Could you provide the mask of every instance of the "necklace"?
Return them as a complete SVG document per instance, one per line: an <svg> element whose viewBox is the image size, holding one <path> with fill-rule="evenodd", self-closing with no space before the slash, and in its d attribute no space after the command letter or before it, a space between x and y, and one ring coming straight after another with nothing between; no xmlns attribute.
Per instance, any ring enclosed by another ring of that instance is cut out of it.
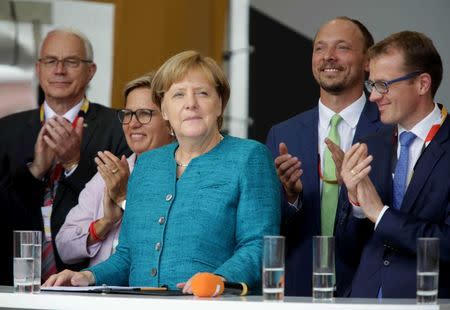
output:
<svg viewBox="0 0 450 310"><path fill-rule="evenodd" d="M177 161L176 160L176 165L179 167L186 167L190 164L184 164L180 163Z"/></svg>
<svg viewBox="0 0 450 310"><path fill-rule="evenodd" d="M186 168L189 164L190 163L185 164L181 163L175 158L175 160L177 167L181 167ZM223 140L225 138L220 134L219 138L220 140L219 142ZM203 152L202 153L203 155Z"/></svg>

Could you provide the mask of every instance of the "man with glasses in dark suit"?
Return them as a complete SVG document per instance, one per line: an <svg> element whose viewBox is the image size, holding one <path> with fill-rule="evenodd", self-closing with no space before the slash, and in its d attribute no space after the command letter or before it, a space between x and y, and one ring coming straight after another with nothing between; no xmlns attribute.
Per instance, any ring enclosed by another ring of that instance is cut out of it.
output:
<svg viewBox="0 0 450 310"><path fill-rule="evenodd" d="M2 177L0 186L7 191L16 208L26 208L28 216L22 221L28 223L24 229L44 231L42 275L43 281L52 273L69 267L60 260L54 242L55 237L71 208L77 204L79 193L96 172L96 166L94 159L98 151L107 150L117 155L130 154L119 123L113 110L91 102L85 96L86 88L96 71L91 44L85 35L74 29L63 29L51 30L40 45L39 59L36 63L36 72L46 100L37 109L11 115L0 120L0 143L2 147L0 151L0 173ZM5 244L12 244L12 235L2 236ZM82 263L69 268L76 269L82 268L86 265ZM9 274L3 283L11 284L11 274Z"/></svg>
<svg viewBox="0 0 450 310"><path fill-rule="evenodd" d="M365 83L372 101L377 103L382 123L395 125L390 129L381 131L360 144L354 145L345 155L341 171L348 193L346 219L337 227L338 247L349 256L362 250L359 266L352 283L351 297L376 298L416 298L417 256L417 239L424 237L439 238L440 250L439 298L450 298L450 200L450 123L445 106L435 102L434 98L442 79L443 71L442 60L431 39L419 32L403 31L392 35L379 42L369 50L370 66L370 79Z"/></svg>

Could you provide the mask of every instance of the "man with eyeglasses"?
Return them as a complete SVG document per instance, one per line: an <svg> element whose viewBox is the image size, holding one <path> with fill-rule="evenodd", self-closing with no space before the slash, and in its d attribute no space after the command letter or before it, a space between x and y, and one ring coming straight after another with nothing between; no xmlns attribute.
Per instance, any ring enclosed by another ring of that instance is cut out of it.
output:
<svg viewBox="0 0 450 310"><path fill-rule="evenodd" d="M378 105L382 122L395 125L392 129L380 132L363 143L354 145L345 155L341 173L348 191L348 216L338 230L338 246L349 254L361 247L362 253L359 266L352 283L351 297L412 298L416 297L416 279L417 237L437 237L440 241L440 257L439 298L450 298L450 200L450 123L445 106L435 103L434 98L441 81L443 69L441 58L432 41L425 35L417 32L403 31L392 35L376 44L369 50L370 64L370 79L365 83L372 100Z"/></svg>
<svg viewBox="0 0 450 310"><path fill-rule="evenodd" d="M120 125L113 110L89 101L85 96L86 88L96 72L96 66L93 60L92 46L86 36L76 30L63 28L49 32L41 44L39 58L36 64L36 71L46 99L37 109L16 114L0 119L0 143L2 147L0 151L0 186L8 189L8 193L17 207L26 207L29 215L22 219L22 229L42 230L44 234L43 253L43 280L52 273L70 267L61 262L53 240L71 208L77 204L79 193L96 172L96 166L94 159L98 151L107 150L117 155L130 154ZM6 248L12 248L12 234L2 237ZM10 272L3 283L10 284L12 279ZM87 265L82 263L69 268L79 269ZM2 265L11 267L12 259Z"/></svg>
<svg viewBox="0 0 450 310"><path fill-rule="evenodd" d="M286 236L287 249L286 256L286 295L297 296L312 296L312 236L323 235L333 236L339 215L338 199L341 181L338 173L343 156L343 150L347 150L352 143L367 135L375 133L382 127L376 107L373 103L368 102L363 90L363 85L368 68L367 51L373 43L373 37L364 25L358 21L347 17L338 17L322 25L315 37L313 44L312 63L313 74L320 87L320 96L317 107L297 115L290 119L274 126L268 134L267 143L272 152L279 177L283 187L284 198L281 203L282 211L282 234ZM357 266L357 260L353 260L348 263L341 260L340 253L336 253L336 296L343 296L350 285L353 273Z"/></svg>

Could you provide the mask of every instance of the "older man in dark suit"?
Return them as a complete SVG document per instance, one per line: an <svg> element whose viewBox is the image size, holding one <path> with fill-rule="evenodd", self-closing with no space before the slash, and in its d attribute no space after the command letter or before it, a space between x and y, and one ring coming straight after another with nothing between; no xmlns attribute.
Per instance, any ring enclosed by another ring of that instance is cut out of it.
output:
<svg viewBox="0 0 450 310"><path fill-rule="evenodd" d="M0 146L0 164L1 186L16 209L27 209L26 217L20 220L27 223L25 229L43 230L44 234L43 255L43 279L53 273L67 267L59 258L54 242L54 238L62 225L68 212L77 202L79 193L96 172L96 166L94 159L98 151L108 150L118 155L130 154L120 125L113 110L91 102L85 97L86 88L96 71L91 44L85 35L73 29L57 29L48 33L41 45L39 59L36 64L36 71L46 99L38 109L11 115L0 120ZM1 236L7 244L11 244L10 236ZM69 267L73 269L81 269L84 264Z"/></svg>

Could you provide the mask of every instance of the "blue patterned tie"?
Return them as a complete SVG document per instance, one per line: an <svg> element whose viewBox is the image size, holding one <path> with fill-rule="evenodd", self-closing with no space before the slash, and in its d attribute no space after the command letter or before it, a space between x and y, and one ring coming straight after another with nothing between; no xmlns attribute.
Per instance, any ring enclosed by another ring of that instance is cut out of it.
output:
<svg viewBox="0 0 450 310"><path fill-rule="evenodd" d="M400 134L400 154L395 170L393 185L393 207L398 210L400 209L406 188L408 171L409 152L409 148L412 143L416 137L414 133L406 131Z"/></svg>

